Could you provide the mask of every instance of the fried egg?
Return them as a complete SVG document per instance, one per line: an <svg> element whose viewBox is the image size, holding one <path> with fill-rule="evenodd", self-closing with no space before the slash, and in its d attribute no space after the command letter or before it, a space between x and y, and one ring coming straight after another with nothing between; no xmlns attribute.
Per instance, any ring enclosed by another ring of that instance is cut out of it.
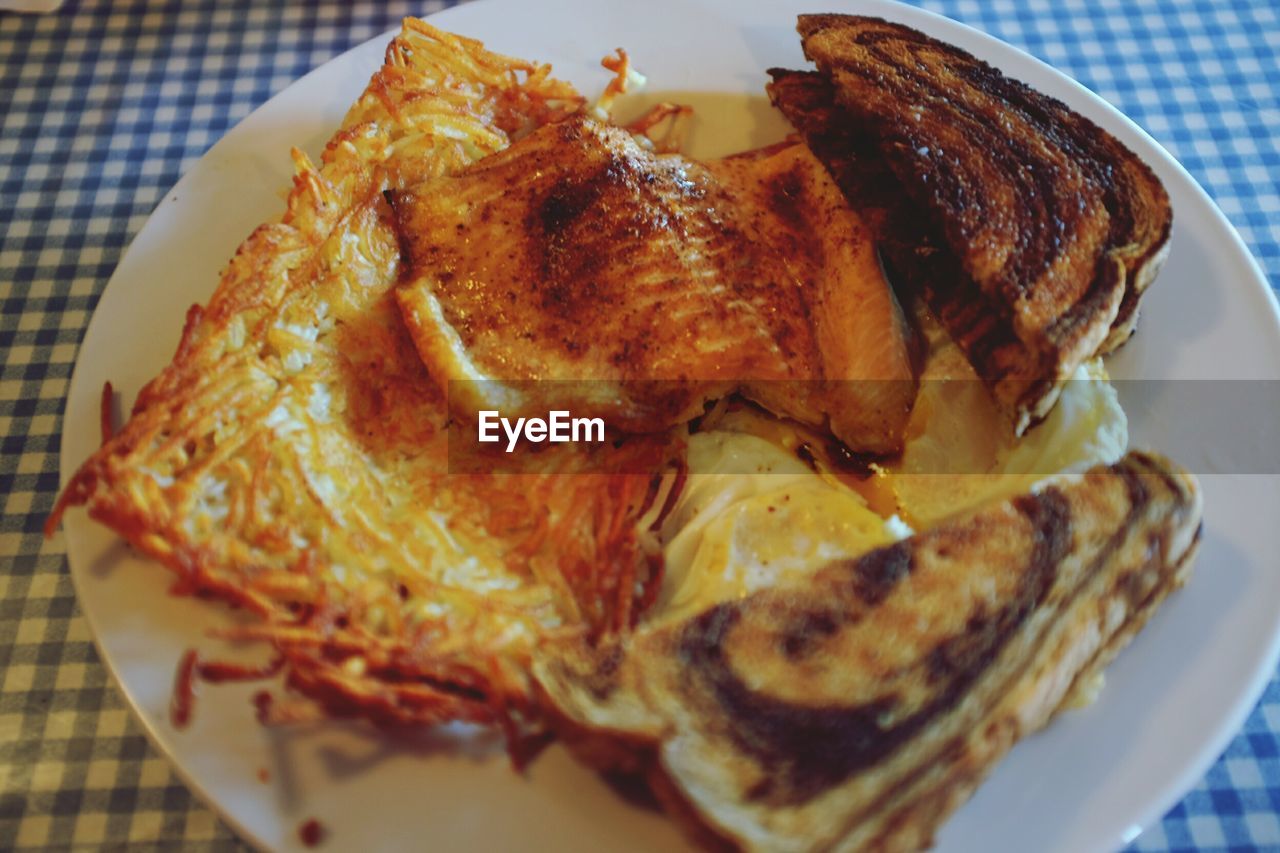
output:
<svg viewBox="0 0 1280 853"><path fill-rule="evenodd" d="M897 517L883 518L875 513L861 494L834 478L820 476L793 453L764 438L749 433L717 430L690 436L687 460L691 473L681 496L662 528L666 576L655 607L655 619L683 619L722 601L741 598L759 589L776 585L781 579L806 575L833 561L851 557L910 535L912 530Z"/></svg>
<svg viewBox="0 0 1280 853"><path fill-rule="evenodd" d="M1127 419L1100 358L1084 363L1064 386L1059 402L1044 421L1020 438L1015 438L989 393L961 351L930 315L921 313L921 326L929 347L918 397L908 425L906 446L900 459L886 467L903 516L919 527L927 527L944 518L994 500L1028 490L1033 484L1053 474L1082 471L1094 465L1115 463L1128 448Z"/></svg>
<svg viewBox="0 0 1280 853"><path fill-rule="evenodd" d="M950 516L1026 490L1045 477L1118 461L1128 446L1127 419L1099 358L1083 365L1065 386L1058 404L1044 422L1020 439L1015 437L959 348L932 318L923 315L921 323L929 347L920 391L910 422L902 457L875 470L876 488L890 491L895 512L886 512L884 501L868 502L865 487L855 490L845 479L806 464L796 452L806 439L795 426L762 413L740 411L719 420L717 429L691 435L688 448L689 481L661 531L667 572L651 618L660 621L684 619L713 605L814 572L832 561L850 558L905 537Z"/></svg>

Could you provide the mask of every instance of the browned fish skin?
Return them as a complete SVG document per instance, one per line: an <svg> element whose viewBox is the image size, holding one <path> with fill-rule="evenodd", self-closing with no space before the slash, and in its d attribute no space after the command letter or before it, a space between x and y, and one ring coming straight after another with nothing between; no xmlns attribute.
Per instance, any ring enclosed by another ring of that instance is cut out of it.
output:
<svg viewBox="0 0 1280 853"><path fill-rule="evenodd" d="M938 234L965 273L926 277L926 297L1022 429L1046 413L1056 398L1057 386L1085 358L1114 349L1132 333L1140 296L1155 275L1167 251L1172 216L1166 192L1146 164L1113 137L1060 102L1032 90L968 54L901 25L859 16L809 15L800 17L799 28L807 56L816 62L828 82L826 90L792 72L775 72L774 99L838 177L851 172L841 161L867 162L872 148L894 176L911 215L889 220L891 231L912 220L926 223L920 254L933 255ZM873 207L887 197L872 181L841 180L846 192L861 193ZM842 134L856 143L843 156L832 143Z"/></svg>
<svg viewBox="0 0 1280 853"><path fill-rule="evenodd" d="M1183 584L1196 551L1202 505L1194 478L1165 459L1133 452L1117 464L1050 481L1036 491L977 511L857 559L830 564L814 576L715 606L690 620L639 631L601 672L592 653L540 664L539 678L569 740L598 761L623 763L652 775L655 787L714 836L742 847L766 849L799 839L805 849L915 849L928 845L944 817L961 804L1016 740L1042 726L1069 700L1076 685L1108 662L1170 591Z"/></svg>
<svg viewBox="0 0 1280 853"><path fill-rule="evenodd" d="M462 404L532 413L567 407L577 415L604 416L611 426L630 431L658 430L701 414L705 401L739 390L776 412L832 431L854 449L882 453L898 450L915 389L902 314L878 267L871 235L809 150L794 142L707 164L646 151L626 132L580 116L537 132L465 172L393 196L408 269L396 296L423 358L437 380L495 380L463 391ZM489 406L509 392L520 386L518 405ZM534 387L529 380L582 380Z"/></svg>

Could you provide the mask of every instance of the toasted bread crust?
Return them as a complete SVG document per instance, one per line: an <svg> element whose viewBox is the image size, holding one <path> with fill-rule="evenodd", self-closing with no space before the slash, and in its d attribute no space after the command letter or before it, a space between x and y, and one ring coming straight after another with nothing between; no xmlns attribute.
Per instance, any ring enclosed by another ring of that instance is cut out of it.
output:
<svg viewBox="0 0 1280 853"><path fill-rule="evenodd" d="M838 15L801 16L799 26L806 54L823 72L818 80L775 71L771 95L856 201L892 211L882 222L884 239L924 259L901 270L920 289L1022 431L1046 414L1057 397L1058 387L1084 359L1113 350L1132 333L1140 298L1166 256L1172 217L1167 194L1149 167L1115 138L1062 103L1009 78L965 52L906 27L873 18ZM911 228L924 231L912 247ZM871 179L857 173L873 163Z"/></svg>
<svg viewBox="0 0 1280 853"><path fill-rule="evenodd" d="M927 846L942 821L965 800L1016 740L1045 725L1138 630L1168 593L1183 583L1196 553L1201 505L1192 477L1160 457L1132 452L1118 464L1048 481L1034 492L977 511L855 560L831 564L809 579L722 604L684 622L643 629L617 649L556 656L536 666L537 678L569 741L596 744L585 757L643 774L679 820L696 823L699 838L750 848L909 850Z"/></svg>

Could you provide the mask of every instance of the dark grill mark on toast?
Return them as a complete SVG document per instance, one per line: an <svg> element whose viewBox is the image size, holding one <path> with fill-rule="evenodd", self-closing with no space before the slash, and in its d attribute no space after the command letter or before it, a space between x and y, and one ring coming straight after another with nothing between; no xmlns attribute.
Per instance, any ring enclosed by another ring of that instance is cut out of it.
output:
<svg viewBox="0 0 1280 853"><path fill-rule="evenodd" d="M825 610L808 610L785 622L779 633L779 645L782 652L788 660L799 661L809 656L819 642L834 635L851 621L849 612L833 608Z"/></svg>
<svg viewBox="0 0 1280 853"><path fill-rule="evenodd" d="M778 807L803 803L883 760L954 705L996 659L1013 633L1043 600L1071 543L1070 509L1064 497L1053 488L1015 502L1018 511L1028 519L1035 540L1015 596L994 614L973 613L962 632L944 641L915 665L933 689L933 697L913 712L904 712L900 697L890 694L856 705L805 705L753 691L732 668L725 653L745 613L741 602L723 603L690 622L679 639L678 657L687 675L687 689L694 701L714 701L716 718L723 720L726 736L741 750L755 757L768 772L747 796ZM895 585L910 573L916 540L907 540L846 564L848 599L812 612L812 628L823 637L840 629L840 607L851 614L883 602ZM801 656L819 637L805 637L799 629L804 619L795 619L783 631L781 652L789 658Z"/></svg>
<svg viewBox="0 0 1280 853"><path fill-rule="evenodd" d="M803 15L798 26L807 56L818 63L821 74L772 70L771 98L802 134L856 206L882 207L885 215L871 219L883 252L903 280L919 291L1022 431L1045 415L1057 398L1058 385L1086 358L1116 349L1130 334L1141 294L1154 276L1168 243L1172 217L1167 194L1150 168L1115 138L1059 101L1038 92L959 49L902 26L873 18L839 15Z"/></svg>
<svg viewBox="0 0 1280 853"><path fill-rule="evenodd" d="M994 164L1014 189L1012 216L1026 221L1006 223L1011 239L1009 264L1002 269L997 280L1008 297L1018 297L1042 277L1063 246L1071 241L1088 216L1104 212L1101 191L1088 173L1078 166L1076 146L1053 123L1035 120L1034 100L1040 96L1021 85L1001 86L1007 79L988 65L907 28L860 30L853 41L868 50L874 62L860 62L845 56L833 69L891 86L882 68L893 68L909 87L898 93L906 105L922 104L931 112L944 111L953 127L959 126L985 164ZM966 152L939 151L930 119L883 122L884 115L863 115L879 127L882 150L905 190L916 198L925 214L941 220L954 245L969 245L978 235L971 229L988 224L970 217L990 209L980 199L985 187L966 182L963 175L950 172L953 158ZM939 90L948 82L937 79L928 63L913 67L900 62L890 49L907 45L915 56L940 60L972 92ZM1042 134L1044 152L1062 161L1048 160L1020 133L1009 133L1010 123L1030 125ZM1097 197L1096 208L1078 196Z"/></svg>
<svg viewBox="0 0 1280 853"><path fill-rule="evenodd" d="M1006 639L1033 610L1042 605L1056 575L1056 569L1071 548L1071 529L1070 508L1064 497L1056 489L1048 488L1039 495L1025 495L1013 501L1015 509L1029 520L1034 537L1034 546L1016 598L992 614L978 610L970 615L965 631L939 643L927 658L927 672L931 683L945 683L964 679L967 673L980 672L992 663Z"/></svg>
<svg viewBox="0 0 1280 853"><path fill-rule="evenodd" d="M896 585L912 571L913 554L905 540L869 553L859 558L838 561L830 565L831 571L847 575L847 596L838 596L827 609L814 607L784 614L779 632L779 647L788 659L799 660L807 656L820 641L833 635L841 629L858 621L869 607L873 607L884 601Z"/></svg>
<svg viewBox="0 0 1280 853"><path fill-rule="evenodd" d="M848 572L852 590L859 601L872 606L878 605L886 599L895 586L911 572L913 564L913 550L908 544L909 540L903 540L888 546L878 549L849 562Z"/></svg>
<svg viewBox="0 0 1280 853"><path fill-rule="evenodd" d="M828 78L818 73L770 69L774 81L769 90L772 101L797 128L854 206L865 213L873 227L892 282L904 304L915 294L922 295L969 358L979 376L992 385L1005 379L1014 367L1033 377L1046 373L1038 359L1028 360L1026 352L1012 332L1012 321L1004 305L981 291L964 273L960 262L943 237L941 221L907 198L899 180L888 167L869 128L847 118L835 104L835 89ZM1001 354L1017 347L1010 357Z"/></svg>
<svg viewBox="0 0 1280 853"><path fill-rule="evenodd" d="M814 839L823 847L921 842L956 805L956 785L964 796L1011 744L1062 706L1063 694L1041 690L1101 670L1184 577L1196 550L1199 497L1193 479L1160 457L1133 452L1116 465L1100 467L923 533L889 553L829 564L806 583L763 590L661 630L630 664L656 685L648 705L668 723L661 734L634 732L660 752L645 755L659 760L673 748L694 748L724 773L712 779L676 761L654 776L683 815L700 820L708 815L701 803L731 799L750 826L775 831L768 818L839 789ZM1124 606L1126 618L1116 625L1108 608L1100 642L1086 661L1077 660L1078 618L1102 619L1102 604ZM883 658L879 641L890 633L905 643ZM722 839L738 844L755 836L735 826ZM952 596L950 589L977 583L977 595ZM903 837L898 820L926 821ZM912 637L909 626L919 618L932 624ZM998 585L993 589L969 573L979 569ZM631 749L631 730L625 722L619 736ZM959 600L970 602L964 610L946 609Z"/></svg>
<svg viewBox="0 0 1280 853"><path fill-rule="evenodd" d="M1184 505L1189 502L1190 496L1188 488L1183 482L1171 474L1167 466L1142 451L1132 451L1124 458L1122 465L1136 467L1159 479L1164 487L1173 495L1177 497L1179 504Z"/></svg>

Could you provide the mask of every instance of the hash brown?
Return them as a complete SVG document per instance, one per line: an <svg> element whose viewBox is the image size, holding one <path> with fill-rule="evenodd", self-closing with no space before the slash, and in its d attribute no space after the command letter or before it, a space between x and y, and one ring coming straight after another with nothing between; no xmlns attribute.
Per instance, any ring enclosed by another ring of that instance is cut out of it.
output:
<svg viewBox="0 0 1280 853"><path fill-rule="evenodd" d="M65 510L76 505L177 574L176 592L210 594L243 607L258 619L228 632L269 640L282 655L287 683L332 713L406 723L464 720L509 723L527 694L525 658L546 633L612 630L629 623L652 573L652 556L633 528L652 496L649 476L609 473L602 465L565 483L530 473L514 489L483 474L449 476L444 398L427 376L391 297L399 272L399 243L384 192L452 172L507 146L513 137L580 110L583 99L545 66L488 53L480 44L408 18L379 69L326 147L318 165L295 149L296 176L281 220L261 225L238 249L208 304L191 308L173 362L140 392L128 422L74 473L47 525L52 531ZM637 445L621 453L657 454L646 467L661 468L663 448Z"/></svg>

